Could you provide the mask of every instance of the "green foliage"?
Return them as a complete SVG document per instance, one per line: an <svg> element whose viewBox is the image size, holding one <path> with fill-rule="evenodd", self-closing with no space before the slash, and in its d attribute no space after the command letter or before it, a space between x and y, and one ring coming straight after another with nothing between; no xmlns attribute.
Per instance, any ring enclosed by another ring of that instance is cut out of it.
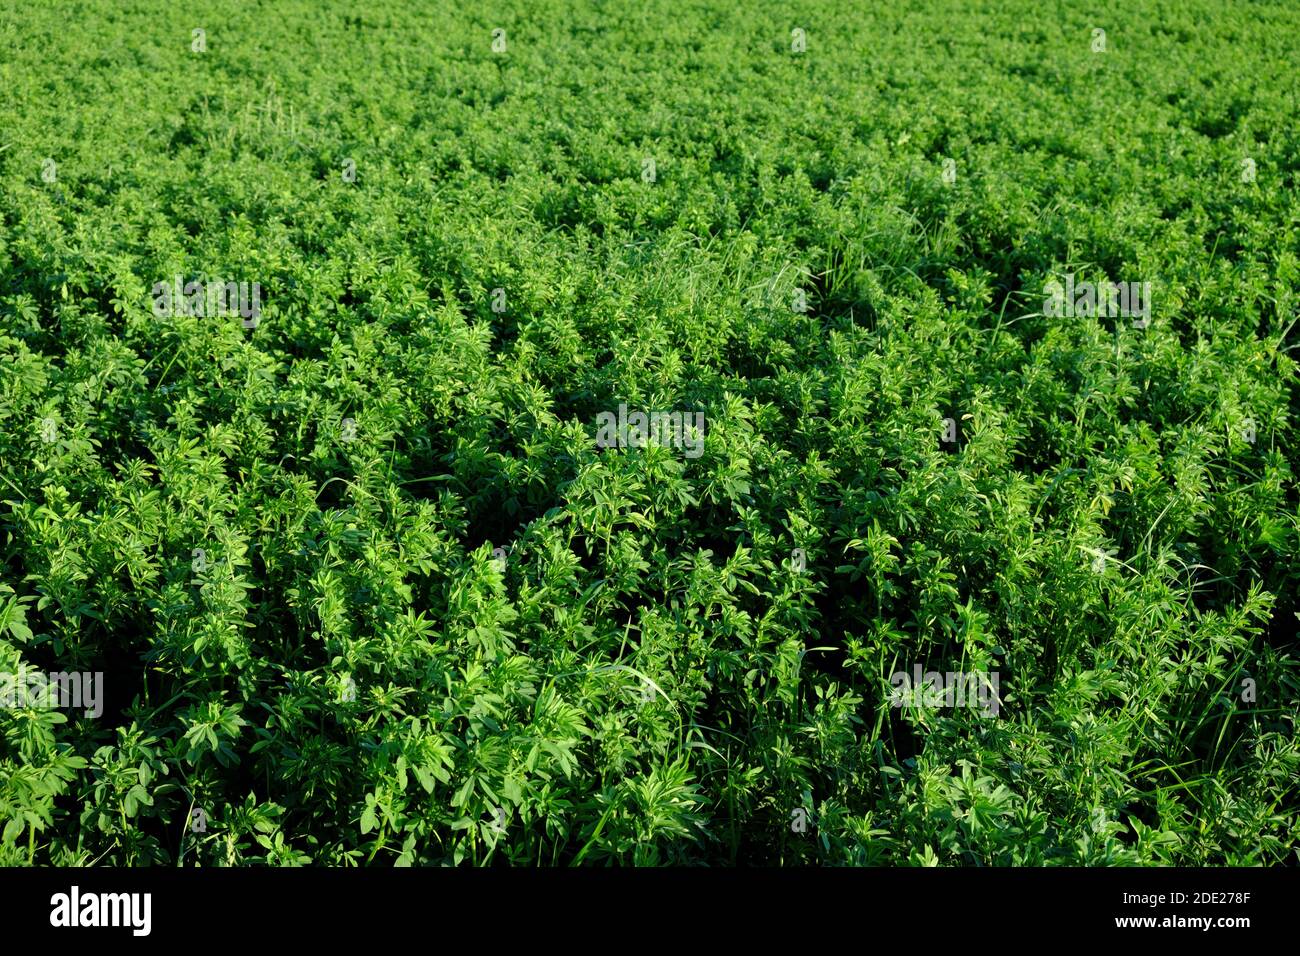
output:
<svg viewBox="0 0 1300 956"><path fill-rule="evenodd" d="M739 4L490 3L466 5L211 2L168 15L96 1L27 5L0 33L0 669L103 672L105 711L0 708L0 865L1269 864L1296 860L1300 767L1296 592L1300 581L1296 343L1300 146L1292 81L1300 19L1291 4L1123 1L1096 23L1067 3ZM1152 321L1043 315L1044 283L1063 274L1153 283ZM596 447L595 417L619 406L705 413L704 450ZM891 673L924 668L1000 674L1001 711L889 706ZM176 276L261 283L261 320L154 314L151 288Z"/></svg>

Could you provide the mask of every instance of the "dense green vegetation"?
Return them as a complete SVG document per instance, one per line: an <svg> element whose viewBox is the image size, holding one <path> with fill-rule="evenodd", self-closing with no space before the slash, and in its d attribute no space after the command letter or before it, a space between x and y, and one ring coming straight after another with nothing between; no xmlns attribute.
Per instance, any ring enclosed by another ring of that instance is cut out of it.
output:
<svg viewBox="0 0 1300 956"><path fill-rule="evenodd" d="M539 3L55 2L3 5L0 47L0 671L102 672L103 713L24 702L0 711L0 864L1261 864L1296 861L1299 794L1297 326L1300 9L1290 2L1122 1L1103 14L1056 2ZM703 450L598 445L597 417L620 407L704 415ZM891 674L915 668L999 676L1000 709L891 705ZM1150 317L1044 314L1044 287L1064 277L1151 283ZM259 320L154 308L156 282L258 282Z"/></svg>

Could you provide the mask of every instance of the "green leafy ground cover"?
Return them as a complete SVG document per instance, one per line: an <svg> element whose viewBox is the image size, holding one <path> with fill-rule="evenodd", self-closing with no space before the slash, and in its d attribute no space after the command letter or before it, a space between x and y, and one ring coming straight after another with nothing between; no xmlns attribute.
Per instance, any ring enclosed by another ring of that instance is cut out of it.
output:
<svg viewBox="0 0 1300 956"><path fill-rule="evenodd" d="M0 709L0 864L1265 864L1296 861L1297 816L1297 322L1300 10L1291 3L1121 2L1091 13L1065 3L532 3L80 2L4 5L0 35L0 669L103 673L103 714L32 705ZM1000 710L890 706L890 675L914 667L999 675ZM1151 282L1151 318L1043 315L1044 284L1063 276ZM597 446L596 417L619 406L704 413L704 448ZM261 321L154 313L152 288L173 278L260 282Z"/></svg>

